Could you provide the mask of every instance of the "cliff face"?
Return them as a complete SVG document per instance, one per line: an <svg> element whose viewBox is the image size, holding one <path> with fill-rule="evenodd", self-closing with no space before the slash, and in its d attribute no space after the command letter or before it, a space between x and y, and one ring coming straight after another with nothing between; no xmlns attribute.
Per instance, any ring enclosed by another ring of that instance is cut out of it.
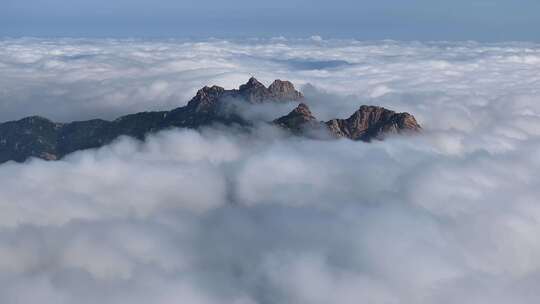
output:
<svg viewBox="0 0 540 304"><path fill-rule="evenodd" d="M0 163L12 160L20 163L31 157L35 157L48 160L55 160L75 151L103 146L122 135L143 139L148 134L173 127L194 128L218 123L227 125L236 124L248 127L253 123L233 113L224 114L223 108L232 100L253 104L269 102L299 102L304 100L304 96L289 81L276 80L268 88L252 77L248 82L237 89L229 90L216 86L202 88L185 106L168 111L156 112L143 112L121 117L113 121L99 120L100 119L62 124L53 122L45 118L35 116L0 124ZM286 116L276 119L273 123L297 135L308 135L313 131L325 131L333 137L345 137L350 139L367 141L383 138L385 134L392 133L417 132L421 129L412 115L405 113L397 113L383 108L371 106L363 106L348 119L336 119L325 122L318 121L313 115L306 104L301 104Z"/></svg>

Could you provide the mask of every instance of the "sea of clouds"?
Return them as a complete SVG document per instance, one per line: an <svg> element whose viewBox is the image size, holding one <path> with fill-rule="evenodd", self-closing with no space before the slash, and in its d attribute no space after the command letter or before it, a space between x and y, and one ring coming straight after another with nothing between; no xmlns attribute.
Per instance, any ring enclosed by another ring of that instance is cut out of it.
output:
<svg viewBox="0 0 540 304"><path fill-rule="evenodd" d="M420 136L392 137L382 142L322 141L290 137L271 126L260 125L250 134L223 127L211 127L200 130L173 130L150 136L144 143L124 137L101 149L77 152L56 163L38 160L0 165L0 303L188 303L192 304L357 303L472 303L536 303L540 302L540 62L540 45L521 43L480 44L472 43L325 40L318 37L302 40L276 39L233 41L34 39L0 39L0 122L37 114L59 121L114 117L138 111L171 109L186 104L200 86L216 84L232 89L254 75L267 84L277 78L292 80L306 94L306 102L320 119L347 117L362 104L374 104L414 114L425 130ZM292 109L269 108L272 115Z"/></svg>

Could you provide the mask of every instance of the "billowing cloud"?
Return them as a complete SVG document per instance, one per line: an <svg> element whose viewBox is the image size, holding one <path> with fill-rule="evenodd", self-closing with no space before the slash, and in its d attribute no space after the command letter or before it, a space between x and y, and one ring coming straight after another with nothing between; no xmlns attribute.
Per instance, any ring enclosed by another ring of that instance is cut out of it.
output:
<svg viewBox="0 0 540 304"><path fill-rule="evenodd" d="M98 150L77 152L56 163L34 160L21 164L9 163L0 165L0 303L225 303L246 304L285 303L538 303L540 233L540 94L540 46L527 44L415 43L307 40L301 41L276 40L233 42L25 40L3 40L0 57L2 114L5 121L35 112L62 120L75 119L181 105L202 85L214 83L228 87L238 86L251 73L268 82L274 78L290 79L304 87L307 102L321 119L348 114L364 102L413 113L425 127L421 136L392 138L370 144L341 140L332 142L289 137L273 127L259 125L251 134L220 126L199 130L170 130L149 137L144 143L124 137ZM282 108L259 108L248 114L264 116L265 111L280 113Z"/></svg>

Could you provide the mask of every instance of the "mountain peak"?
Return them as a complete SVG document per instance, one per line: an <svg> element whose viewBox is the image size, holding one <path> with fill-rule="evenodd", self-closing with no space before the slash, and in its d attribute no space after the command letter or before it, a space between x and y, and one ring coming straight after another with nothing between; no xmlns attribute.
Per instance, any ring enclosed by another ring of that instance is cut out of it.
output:
<svg viewBox="0 0 540 304"><path fill-rule="evenodd" d="M371 106L363 105L347 119L334 119L325 123L333 134L337 137L346 137L355 140L370 141L373 139L380 139L389 134L393 134L411 132L418 132L422 129L413 116L408 113L398 113L379 106Z"/></svg>
<svg viewBox="0 0 540 304"><path fill-rule="evenodd" d="M243 91L256 88L262 88L266 89L266 86L256 79L255 77L251 77L246 84L241 85L239 89L241 91Z"/></svg>
<svg viewBox="0 0 540 304"><path fill-rule="evenodd" d="M280 102L293 101L297 101L302 99L303 95L295 89L293 84L287 81L275 80L270 87L267 87L252 76L246 84L240 86L238 93L239 97L251 103L260 103L268 101L276 101Z"/></svg>
<svg viewBox="0 0 540 304"><path fill-rule="evenodd" d="M284 81L277 79L268 88L272 95L282 100L300 100L304 98L303 94L296 90L293 84L289 81Z"/></svg>
<svg viewBox="0 0 540 304"><path fill-rule="evenodd" d="M194 96L188 103L188 107L196 110L197 111L207 111L211 110L226 91L223 87L215 86L209 87L208 85L197 91L195 98Z"/></svg>
<svg viewBox="0 0 540 304"><path fill-rule="evenodd" d="M72 152L92 148L97 148L107 144L120 136L129 136L143 140L147 134L175 127L184 128L197 128L214 124L252 126L253 122L223 110L221 106L235 100L244 101L250 104L268 102L286 102L303 100L303 95L295 89L292 83L288 81L276 80L267 88L255 78L251 79L239 89L227 90L218 86L206 86L199 90L186 106L167 111L157 112L143 112L124 116L112 121L100 120L81 121L63 124L53 122L43 117L34 116L15 121L0 123L0 163L12 160L23 162L30 157L36 157L48 160L56 160ZM288 114L273 121L274 124L301 136L327 139L329 134L334 138L344 137L353 140L369 141L373 139L382 139L386 134L416 132L422 129L413 116L407 113L399 113L377 106L362 106L347 119L335 119L325 122L317 120L305 103L301 103Z"/></svg>
<svg viewBox="0 0 540 304"><path fill-rule="evenodd" d="M307 131L311 128L318 127L320 123L312 114L308 106L304 103L300 103L299 105L288 114L279 118L274 120L274 124L278 125L296 134L301 133Z"/></svg>
<svg viewBox="0 0 540 304"><path fill-rule="evenodd" d="M292 114L298 115L306 117L314 118L311 111L308 106L304 103L300 103L291 113Z"/></svg>

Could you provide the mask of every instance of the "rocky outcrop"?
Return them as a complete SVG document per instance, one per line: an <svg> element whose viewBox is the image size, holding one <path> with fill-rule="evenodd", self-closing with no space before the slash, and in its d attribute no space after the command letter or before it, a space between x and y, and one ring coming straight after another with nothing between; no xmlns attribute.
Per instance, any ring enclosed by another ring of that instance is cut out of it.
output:
<svg viewBox="0 0 540 304"><path fill-rule="evenodd" d="M238 98L242 98L251 103L259 103L271 101L278 102L297 101L303 99L303 95L295 89L293 84L291 82L287 81L276 80L267 88L256 79L252 77L248 82L240 87L236 95L232 97Z"/></svg>
<svg viewBox="0 0 540 304"><path fill-rule="evenodd" d="M271 98L278 101L299 100L305 99L304 98L303 94L296 90L293 84L289 81L275 80L269 87L268 89L270 93Z"/></svg>
<svg viewBox="0 0 540 304"><path fill-rule="evenodd" d="M313 116L310 110L306 104L300 103L295 109L288 114L273 121L273 123L281 127L290 131L295 134L303 134L313 130L321 127L321 123Z"/></svg>
<svg viewBox="0 0 540 304"><path fill-rule="evenodd" d="M247 102L253 104L268 102L281 102L300 101L305 97L298 91L297 91L292 83L288 81L275 80L268 88L256 79L251 77L246 84L241 85L239 89L227 90L219 86L205 87L197 92L196 96L188 103L188 108L196 112L204 112L208 113L217 111L223 101L230 100L238 100Z"/></svg>
<svg viewBox="0 0 540 304"><path fill-rule="evenodd" d="M295 134L304 133L314 134L315 131L324 132L321 136L326 134L336 138L344 137L353 140L359 140L367 142L376 139L382 139L389 134L412 133L420 132L421 128L413 116L407 113L397 113L382 107L372 106L361 106L359 110L354 113L347 119L335 119L325 122L318 121L312 114L310 109L303 103L287 115L275 120L274 123L290 131Z"/></svg>
<svg viewBox="0 0 540 304"><path fill-rule="evenodd" d="M422 129L414 117L408 113L399 113L377 106L369 106L363 105L347 119L334 119L326 122L331 134L337 137L345 137L354 140L359 140L368 142L374 139L381 139L389 134L408 133L418 132Z"/></svg>
<svg viewBox="0 0 540 304"><path fill-rule="evenodd" d="M218 86L214 86L210 87L206 86L198 91L195 97L192 98L188 103L187 108L195 112L205 112L209 113L215 110L218 105L218 101L226 95L227 91L223 88Z"/></svg>
<svg viewBox="0 0 540 304"><path fill-rule="evenodd" d="M70 153L81 150L100 147L123 135L144 139L147 134L174 127L187 128L197 128L213 124L251 126L252 122L231 111L223 111L224 107L239 102L248 104L258 104L268 102L301 102L305 98L289 81L276 80L268 88L254 78L252 78L238 89L228 90L218 86L206 87L199 90L186 106L167 111L153 112L143 112L124 116L112 121L98 119L68 123L56 123L44 118L35 116L0 124L0 163L11 161L21 162L31 157L49 160L57 160ZM323 133L335 137L345 137L354 140L368 141L382 138L387 134L394 133L415 132L421 129L412 115L405 113L398 113L379 107L363 106L348 119L336 119L326 122L317 121L306 104L301 103L290 113L272 122L296 135L309 136Z"/></svg>
<svg viewBox="0 0 540 304"><path fill-rule="evenodd" d="M12 160L20 163L31 157L35 157L50 160L55 160L75 151L99 147L109 143L121 135L142 139L149 133L155 132L173 127L194 128L212 124L223 124L227 125L236 124L250 126L250 122L233 113L223 113L222 107L232 100L251 104L269 102L282 102L301 101L303 97L290 82L277 80L268 88L253 77L238 89L228 90L218 86L206 87L199 90L186 106L177 108L170 111L152 112L143 112L121 117L113 121L99 120L100 119L62 124L53 122L45 118L34 116L15 121L0 124L0 163Z"/></svg>

